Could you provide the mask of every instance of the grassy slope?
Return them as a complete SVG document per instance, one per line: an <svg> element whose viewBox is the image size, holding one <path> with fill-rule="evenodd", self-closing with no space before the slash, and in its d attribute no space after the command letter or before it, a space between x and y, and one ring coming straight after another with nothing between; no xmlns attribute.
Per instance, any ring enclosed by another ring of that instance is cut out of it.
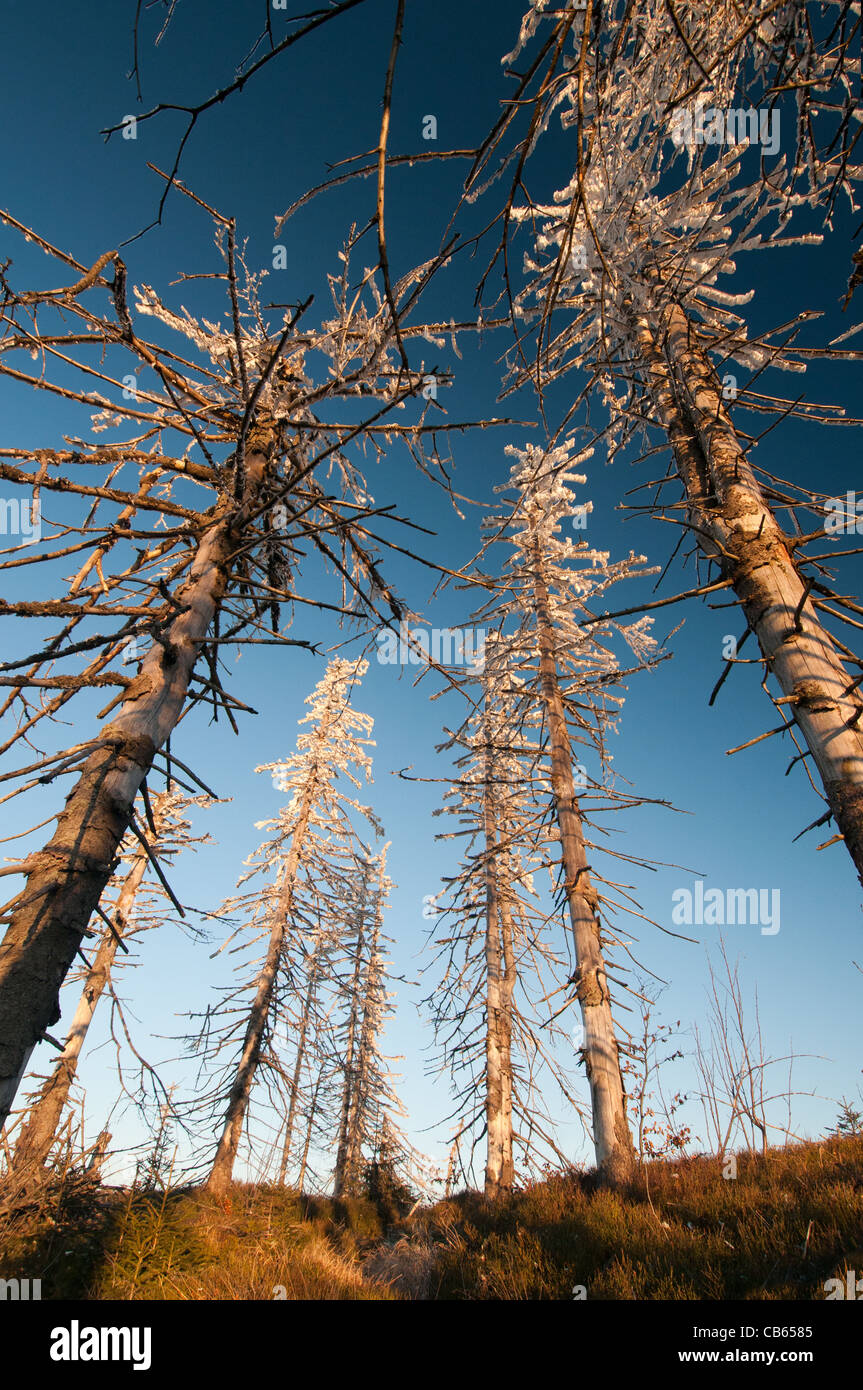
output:
<svg viewBox="0 0 863 1390"><path fill-rule="evenodd" d="M371 1299L413 1297L456 1299L571 1299L578 1284L590 1299L823 1299L823 1283L850 1267L863 1274L863 1138L825 1141L738 1159L738 1178L725 1180L718 1160L694 1159L651 1166L630 1193L594 1192L589 1174L553 1177L493 1206L469 1192L426 1209L392 1228L371 1202L302 1197L282 1189L236 1186L225 1204L195 1190L150 1197L67 1183L61 1193L0 1219L0 1276L42 1277L44 1298L271 1299L279 1285L288 1299Z"/></svg>
<svg viewBox="0 0 863 1390"><path fill-rule="evenodd" d="M724 1179L719 1160L699 1159L650 1166L644 1181L628 1194L590 1191L590 1180L558 1176L493 1209L472 1193L439 1205L421 1216L430 1237L447 1241L439 1266L438 1298L572 1299L576 1284L592 1299L823 1299L823 1281L850 1266L863 1275L863 1137L770 1151L766 1157L739 1157L737 1180Z"/></svg>

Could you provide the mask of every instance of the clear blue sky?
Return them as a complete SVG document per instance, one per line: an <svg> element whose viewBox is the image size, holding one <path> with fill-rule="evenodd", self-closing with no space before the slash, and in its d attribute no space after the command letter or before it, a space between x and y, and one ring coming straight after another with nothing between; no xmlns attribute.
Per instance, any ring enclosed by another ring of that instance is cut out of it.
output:
<svg viewBox="0 0 863 1390"><path fill-rule="evenodd" d="M856 1095L863 1065L856 1021L863 988L859 885L842 845L815 853L828 831L791 839L822 810L798 767L786 780L788 745L774 738L730 759L724 752L776 722L751 666L735 671L711 710L706 699L721 669L722 637L743 631L739 613L688 606L659 612L654 632L661 638L684 616L671 661L631 682L614 764L644 795L670 800L687 815L646 808L627 817L626 851L699 870L708 886L781 889L782 929L773 937L741 925L726 930L749 996L757 988L767 1050L817 1055L795 1069L795 1086L820 1096L795 1102L797 1130L817 1136L833 1123L839 1094ZM226 82L258 33L264 3L183 0L158 51L151 46L160 9L145 22L142 46L143 108L129 79L133 3L71 6L50 0L41 6L7 6L0 21L7 134L0 153L3 207L87 264L139 231L154 215L161 185L145 163L170 167L182 117L168 115L139 127L137 141L103 140L98 131L160 101L196 102ZM339 159L375 146L395 4L374 0L272 64L244 92L204 117L188 145L180 176L203 197L237 219L253 265L272 265L273 218ZM236 740L227 728L189 719L176 752L231 802L200 817L218 844L179 865L173 876L183 901L208 909L232 891L242 860L260 839L253 825L275 811L279 795L252 768L292 750L304 698L321 674L323 662L292 648L240 660L232 688L260 711ZM393 843L388 868L397 886L389 919L396 972L416 981L427 933L421 905L455 866L450 848L436 844L438 788L398 781L392 773L410 764L420 777L447 775L434 753L442 722L456 718L451 696L429 704L430 680L414 689L416 671L373 665L357 703L377 718L375 806ZM433 6L410 5L396 82L391 152L423 151L422 117L437 115L440 148L472 147L492 123L505 88L498 59L513 46L522 0L466 5L440 0ZM842 212L827 247L778 251L740 266L739 283L758 287L752 316L760 327L782 323L802 308L832 308L807 339L822 344L852 320L837 312L850 267L852 222ZM139 1021L135 1040L151 1061L172 1055L183 1011L204 1008L211 985L225 982L224 965L177 933L144 939L142 965L122 986ZM351 220L364 223L373 211L374 186L369 179L328 195L289 223L283 236L289 268L267 281L274 300L295 300L316 292L315 312L325 304L325 282ZM396 171L389 183L388 239L395 275L436 251L462 165ZM427 554L454 568L476 550L481 509L468 507L462 521L399 450L368 474L371 493L437 532L423 541ZM758 464L840 495L859 481L859 433L786 422L757 451ZM404 984L385 1045L403 1057L401 1090L417 1147L441 1156L447 1134L429 1130L448 1109L443 1085L423 1075L430 1034L416 1012L421 991ZM185 300L168 282L213 263L209 224L175 195L160 227L124 250L130 279ZM661 1012L688 1028L705 1014L706 952L716 942L716 928L694 929L702 944L686 945L643 925L638 950L647 966L670 983ZM616 556L632 547L662 565L668 555L667 527L624 519L616 507L621 492L648 475L595 463L585 495L594 501L588 539ZM64 431L85 433L86 413L0 380L3 445L55 446ZM436 363L455 375L445 403L452 420L504 413L494 405L500 345L491 340L457 360L448 345ZM537 435L516 429L454 437L455 487L486 506L509 468L502 447ZM465 625L467 596L451 592L431 603L432 572L395 558L386 572L408 603L437 627ZM841 363L771 383L778 392L859 406L859 366ZM115 1088L103 1017L83 1066L90 1129L100 1129ZM426 311L468 316L479 263L457 260L428 300ZM693 873L676 870L634 876L644 913L671 928L672 891L693 884ZM0 229L0 256L50 278L56 269ZM535 177L553 187L567 182L554 139ZM561 1146L586 1159L578 1128L561 1119ZM31 802L31 823L56 810L57 787ZM25 822L15 804L1 808L0 835L10 835ZM860 566L853 558L842 570L844 591L860 593ZM97 704L81 699L75 735L88 733ZM535 419L534 403L527 396L505 407L518 419ZM692 572L674 569L661 593L690 587ZM695 1087L688 1060L670 1078L675 1090ZM649 582L616 590L623 604L648 596ZM115 1127L115 1143L137 1136L132 1120ZM699 1107L688 1114L694 1132L704 1134ZM325 645L339 636L321 625L314 633ZM43 1069L52 1059L45 1046L36 1055Z"/></svg>

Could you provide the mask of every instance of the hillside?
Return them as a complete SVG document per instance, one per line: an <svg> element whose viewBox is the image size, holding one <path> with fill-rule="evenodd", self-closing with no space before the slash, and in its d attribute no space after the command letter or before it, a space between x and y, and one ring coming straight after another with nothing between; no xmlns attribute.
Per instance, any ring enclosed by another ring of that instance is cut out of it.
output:
<svg viewBox="0 0 863 1390"><path fill-rule="evenodd" d="M698 1158L650 1165L628 1192L597 1191L590 1172L553 1176L493 1205L470 1191L404 1216L368 1199L333 1200L271 1187L236 1184L223 1202L193 1188L150 1194L98 1186L77 1175L0 1211L0 1278L41 1278L43 1299L227 1300L406 1300L824 1300L825 1280L863 1274L863 1137L850 1137L738 1157L736 1179L725 1179L719 1160Z"/></svg>

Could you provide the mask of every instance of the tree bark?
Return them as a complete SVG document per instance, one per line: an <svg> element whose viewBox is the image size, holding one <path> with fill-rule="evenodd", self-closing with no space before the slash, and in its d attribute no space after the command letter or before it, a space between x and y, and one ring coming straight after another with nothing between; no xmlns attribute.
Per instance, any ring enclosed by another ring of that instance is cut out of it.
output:
<svg viewBox="0 0 863 1390"><path fill-rule="evenodd" d="M347 1138L345 1150L343 1186L349 1190L356 1182L361 1159L363 1124L367 1107L369 1085L368 1080L372 1050L375 1040L372 994L376 986L375 976L379 965L379 937L382 924L386 850L386 846L380 857L379 885L374 919L363 983L358 994L362 1001L363 1015L347 1124Z"/></svg>
<svg viewBox="0 0 863 1390"><path fill-rule="evenodd" d="M512 1039L512 1000L515 982L514 935L511 908L505 896L499 897L499 910L503 951L504 974L501 983L501 1017L500 1040L501 1064L501 1106L503 1137L501 1147L501 1190L511 1191L514 1183Z"/></svg>
<svg viewBox="0 0 863 1390"><path fill-rule="evenodd" d="M629 1180L635 1171L635 1154L626 1115L626 1102L602 945L598 897L590 876L580 812L576 798L572 768L572 749L559 682L554 633L548 590L538 544L534 549L534 596L542 694L547 713L551 762L551 781L559 829L566 895L572 927L577 968L573 978L580 1007L585 1036L582 1051L591 1094L593 1129L598 1175L601 1183L615 1187Z"/></svg>
<svg viewBox="0 0 863 1390"><path fill-rule="evenodd" d="M486 999L486 1102L487 1158L484 1189L486 1197L494 1198L511 1189L513 1181L511 1038L512 963L511 934L506 970L502 970L501 952L504 909L498 884L497 831L492 780L494 773L491 756L487 754L485 765L484 811L485 833L486 932L485 945ZM486 727L487 745L491 748L491 733Z"/></svg>
<svg viewBox="0 0 863 1390"><path fill-rule="evenodd" d="M226 590L242 523L233 503L226 499L199 543L189 578L177 594L177 616L144 658L140 672L126 692L118 716L104 730L67 799L51 841L25 862L26 881L0 949L0 1128L6 1121L32 1049L60 1016L59 991L115 864L119 846L131 819L133 802L156 754L176 725L185 706L190 679L206 636ZM252 508L275 445L274 436L261 428L251 435L246 461L243 509Z"/></svg>
<svg viewBox="0 0 863 1390"><path fill-rule="evenodd" d="M351 1002L344 1069L344 1080L339 1128L339 1137L334 1175L334 1197L343 1196L348 1180L348 1160L350 1137L350 1122L355 1084L354 1056L359 1018L360 985L364 939L363 927L368 877L368 863L364 867L362 895L357 914L357 936L351 992Z"/></svg>
<svg viewBox="0 0 863 1390"><path fill-rule="evenodd" d="M323 1079L323 1065L317 1079L310 1109L298 1181L298 1192L303 1193L314 1121L317 1110L318 1099Z"/></svg>
<svg viewBox="0 0 863 1390"><path fill-rule="evenodd" d="M37 1169L45 1166L55 1139L60 1119L76 1074L81 1052L98 1003L109 982L120 939L128 934L132 909L149 861L142 846L134 857L131 868L124 881L113 916L114 933L106 928L84 986L63 1050L51 1074L44 1084L17 1141L12 1168L16 1174L28 1169Z"/></svg>
<svg viewBox="0 0 863 1390"><path fill-rule="evenodd" d="M293 1135L293 1130L298 1100L302 1067L305 1056L305 1047L311 1009L314 998L317 979L318 959L316 942L312 964L310 968L310 976L305 998L299 1036L297 1043L297 1051L291 1084L291 1089L285 1136L283 1145L278 1183L284 1184L286 1177Z"/></svg>
<svg viewBox="0 0 863 1390"><path fill-rule="evenodd" d="M820 774L828 804L863 884L863 733L856 723L862 707L849 690L852 680L828 631L823 626L801 580L789 541L774 517L738 439L724 404L722 389L702 344L681 306L672 302L662 309L655 331L645 318L636 319L635 326L654 401L669 437L675 464L686 494L689 518L703 553L716 562L723 577L729 580L757 639L768 670L775 675Z"/></svg>
<svg viewBox="0 0 863 1390"><path fill-rule="evenodd" d="M259 1065L261 1049L273 996L276 977L290 917L298 867L313 805L316 781L314 770L304 791L285 866L284 875L277 904L272 913L267 954L257 981L256 991L244 1037L242 1053L230 1094L223 1129L212 1168L206 1186L207 1190L218 1195L224 1194L230 1185L255 1074Z"/></svg>

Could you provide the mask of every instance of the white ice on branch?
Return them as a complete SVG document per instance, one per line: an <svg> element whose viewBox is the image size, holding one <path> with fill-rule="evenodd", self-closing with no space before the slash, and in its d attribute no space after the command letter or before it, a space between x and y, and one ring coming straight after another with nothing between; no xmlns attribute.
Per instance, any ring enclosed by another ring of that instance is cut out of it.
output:
<svg viewBox="0 0 863 1390"><path fill-rule="evenodd" d="M561 56L553 90L531 112L538 131L556 110L572 141L572 167L567 181L546 201L516 199L511 216L531 237L523 256L527 283L514 302L521 323L542 326L542 373L547 381L575 367L591 368L598 358L626 363L638 359L632 321L641 315L655 321L657 310L670 294L722 353L754 371L766 364L802 371L792 351L764 350L747 343L747 320L733 311L749 303L752 291L722 290L717 281L735 272L741 251L816 242L816 233L787 234L794 211L821 209L827 219L840 192L856 211L861 164L836 152L820 154L797 134L812 122L850 120L859 104L860 57L850 49L822 52L807 42L807 6L788 0L759 23L763 0L675 0L594 0L602 21L583 64L581 41ZM568 21L567 7L536 2L525 12L518 46L504 61L510 62L551 24L561 27ZM790 98L775 94L770 86L798 52L806 83ZM709 83L684 63L680 29L693 52L710 56ZM609 374L603 388L611 411L625 408ZM828 0L824 24L842 15L844 0ZM514 359L513 382L528 380L528 368ZM572 17L573 32L580 34L580 18Z"/></svg>

